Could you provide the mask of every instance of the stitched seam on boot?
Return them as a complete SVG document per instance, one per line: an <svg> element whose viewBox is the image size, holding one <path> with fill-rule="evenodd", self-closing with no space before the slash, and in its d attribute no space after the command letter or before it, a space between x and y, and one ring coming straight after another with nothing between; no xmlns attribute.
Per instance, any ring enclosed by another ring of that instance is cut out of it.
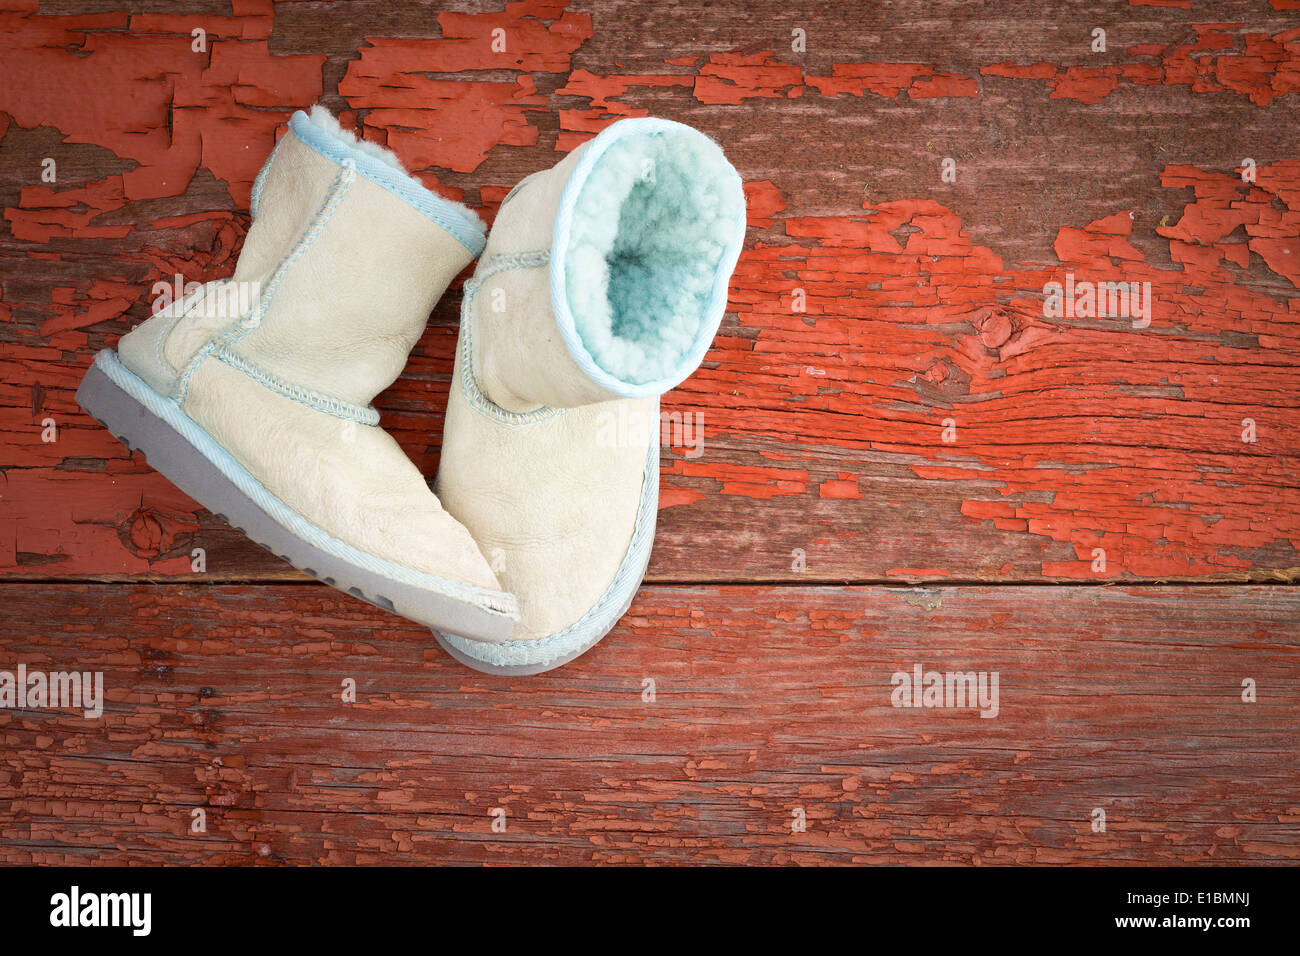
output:
<svg viewBox="0 0 1300 956"><path fill-rule="evenodd" d="M156 362L158 368L175 376L178 372L166 357L164 351L165 344L183 316L179 313L164 319L165 325L156 338L154 349Z"/></svg>
<svg viewBox="0 0 1300 956"><path fill-rule="evenodd" d="M233 345L258 327L270 307L280 284L286 274L311 247L332 217L342 199L356 178L355 162L345 158L324 202L305 231L288 255L281 259L253 311L246 317L242 317L211 338L190 358L171 398L180 405L184 406L190 381L196 368L218 348Z"/></svg>
<svg viewBox="0 0 1300 956"><path fill-rule="evenodd" d="M643 482L632 534L627 550L609 585L589 610L577 621L563 629L541 638L499 642L488 644L442 633L451 644L474 659L500 666L534 665L548 663L593 645L592 636L598 633L602 639L626 612L642 583L652 547L657 516L659 477L659 448L657 442L651 441L642 476Z"/></svg>
<svg viewBox="0 0 1300 956"><path fill-rule="evenodd" d="M224 279L206 282L197 289L171 304L168 308L172 310L172 314L165 319L166 325L157 337L154 346L154 352L158 367L170 373L172 379L176 379L183 370L176 367L166 355L166 346L177 326L193 308L206 299L207 295L215 287L223 284L230 280ZM154 318L161 317L164 310L154 314Z"/></svg>
<svg viewBox="0 0 1300 956"><path fill-rule="evenodd" d="M245 358L226 346L218 346L211 355L257 383L302 405L338 418L370 426L377 425L381 414L372 406L361 406L287 382Z"/></svg>
<svg viewBox="0 0 1300 956"><path fill-rule="evenodd" d="M165 346L177 325L191 308L204 298L207 283L193 293L172 304L173 314L163 319L166 324L157 336L154 345L154 353L158 368L171 373L173 378L180 373L165 355ZM162 316L160 312L155 314L154 319Z"/></svg>
<svg viewBox="0 0 1300 956"><path fill-rule="evenodd" d="M563 414L566 409L543 406L526 413L511 412L491 401L480 388L473 369L473 329L474 321L472 305L476 294L487 279L504 271L545 267L550 261L550 251L542 251L493 257L480 263L480 272L465 283L462 304L460 338L462 393L471 408L494 421L513 427L523 427L549 420Z"/></svg>

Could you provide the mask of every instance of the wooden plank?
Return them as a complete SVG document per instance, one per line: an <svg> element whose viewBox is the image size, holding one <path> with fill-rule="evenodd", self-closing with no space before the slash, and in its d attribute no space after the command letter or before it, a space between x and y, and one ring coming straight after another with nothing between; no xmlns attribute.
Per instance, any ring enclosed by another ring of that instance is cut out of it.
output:
<svg viewBox="0 0 1300 956"><path fill-rule="evenodd" d="M0 577L33 579L166 578L291 580L296 574L186 499L77 410L71 395L92 354L148 315L156 280L202 281L228 273L246 228L250 184L287 111L318 97L409 158L429 184L491 212L509 187L616 117L651 112L693 123L719 138L750 185L752 228L723 329L701 372L667 400L667 413L703 417L702 454L670 425L652 581L687 582L1295 580L1300 573L1300 490L1296 475L1300 298L1300 129L1294 121L1300 21L1280 4L1198 3L1191 9L1084 2L1066 10L1018 0L989 9L915 2L806 7L796 4L704 5L687 16L628 1L572 10L557 2L475 3L446 12L431 4L348 3L346 17L312 4L196 5L186 17L108 13L71 1L37 12L35 1L0 11L0 198ZM379 400L387 425L427 474L436 468L458 299L444 298L404 377ZM1151 283L1151 318L1044 314L1045 284L1078 280ZM1108 30L1107 52L1091 51L1093 26ZM57 161L58 183L41 182L45 157ZM507 52L492 53L491 30L506 30ZM208 50L192 50L193 28L207 30ZM793 29L806 31L806 51L792 50ZM47 418L57 423L57 441L42 442ZM1241 179L1247 156L1256 162L1254 183ZM206 571L193 572L194 549L204 550Z"/></svg>
<svg viewBox="0 0 1300 956"><path fill-rule="evenodd" d="M322 586L1 585L0 669L102 670L108 703L99 721L64 710L0 710L0 863L49 863L814 862L1025 863L1294 863L1299 857L1300 591L1279 586L818 588L768 587L656 587L643 589L630 613L602 645L573 664L538 678L492 678L463 669L433 647L428 633ZM891 707L894 673L923 669L998 673L998 714L985 719L974 709ZM207 832L189 835L192 809L205 808ZM357 703L340 702L341 681L356 680ZM505 833L492 832L493 808L505 809ZM1242 701L1245 679L1256 682L1257 701ZM797 809L806 815L806 832L791 832ZM1092 830L1096 810L1105 811L1105 833Z"/></svg>

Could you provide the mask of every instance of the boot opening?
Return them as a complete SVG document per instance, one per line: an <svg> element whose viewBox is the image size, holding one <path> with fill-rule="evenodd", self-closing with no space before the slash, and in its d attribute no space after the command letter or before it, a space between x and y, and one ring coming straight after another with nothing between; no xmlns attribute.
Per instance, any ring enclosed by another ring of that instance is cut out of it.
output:
<svg viewBox="0 0 1300 956"><path fill-rule="evenodd" d="M601 384L620 395L659 393L676 385L698 366L714 335L726 305L727 285L745 235L745 203L740 179L717 145L695 129L662 120L633 118L610 126L588 149L594 156L584 156L561 202L561 221L570 202L569 221L557 227L556 245L563 251L552 267L562 269L555 292L564 299L580 349L579 364Z"/></svg>

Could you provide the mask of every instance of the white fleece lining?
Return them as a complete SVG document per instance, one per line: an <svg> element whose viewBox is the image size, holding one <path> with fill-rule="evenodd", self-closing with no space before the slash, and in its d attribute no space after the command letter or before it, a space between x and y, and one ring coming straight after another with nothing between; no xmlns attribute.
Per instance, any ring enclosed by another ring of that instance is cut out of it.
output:
<svg viewBox="0 0 1300 956"><path fill-rule="evenodd" d="M594 364L611 378L633 387L686 378L702 358L701 337L711 340L725 305L725 286L720 303L717 296L719 272L729 275L735 261L731 253L744 229L744 198L739 178L716 144L697 131L673 122L655 121L653 126L620 130L590 168L575 200L564 259L564 287L576 334ZM610 127L606 133L639 121L631 120Z"/></svg>

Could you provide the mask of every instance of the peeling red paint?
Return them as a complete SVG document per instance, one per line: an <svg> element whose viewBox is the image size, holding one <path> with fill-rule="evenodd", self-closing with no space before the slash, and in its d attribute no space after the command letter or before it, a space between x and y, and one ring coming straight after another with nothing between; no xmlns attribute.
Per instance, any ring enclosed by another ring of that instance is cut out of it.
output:
<svg viewBox="0 0 1300 956"><path fill-rule="evenodd" d="M978 88L976 80L972 77L955 74L933 74L935 75L918 77L908 89L909 96L915 99L945 97L978 97Z"/></svg>
<svg viewBox="0 0 1300 956"><path fill-rule="evenodd" d="M681 86L691 87L695 79L689 75L624 75L598 76L584 69L572 71L564 85L555 92L556 97L582 97L591 100L591 107L582 109L557 108L561 128L556 145L557 150L567 153L611 123L621 118L648 115L649 110L625 104L618 99L631 88L647 88Z"/></svg>
<svg viewBox="0 0 1300 956"><path fill-rule="evenodd" d="M1158 227L1157 231L1163 236L1180 241L1184 256L1190 259L1193 253L1185 244L1192 243L1207 247L1206 255L1197 261L1207 269L1225 259L1243 267L1248 263L1250 251L1258 254L1272 271L1289 279L1294 286L1300 287L1300 204L1300 161L1290 160L1252 169L1254 184L1243 182L1244 169L1234 174L1209 172L1186 166L1167 167L1161 179L1163 185L1193 188L1195 200L1185 208L1182 218L1175 225ZM1241 227L1248 238L1243 242L1221 242Z"/></svg>
<svg viewBox="0 0 1300 956"><path fill-rule="evenodd" d="M829 76L809 76L806 82L823 95L830 96L845 94L860 96L870 93L891 99L911 87L919 78L930 77L934 72L931 67L914 63L860 63L846 64L836 63Z"/></svg>
<svg viewBox="0 0 1300 956"><path fill-rule="evenodd" d="M819 497L826 499L861 499L865 497L859 489L856 477L848 476L843 478L824 481L819 486Z"/></svg>
<svg viewBox="0 0 1300 956"><path fill-rule="evenodd" d="M770 502L796 499L818 529L867 511L856 499L904 511L894 480L960 495L949 521L1053 542L1041 565L1028 569L989 557L986 573L1094 578L1092 549L1106 550L1106 576L1162 577L1253 573L1263 551L1300 552L1300 506L1287 462L1295 455L1297 300L1274 289L1300 285L1300 160L1262 164L1249 184L1238 170L1167 166L1159 184L1187 192L1181 216L1136 227L1167 242L1173 269L1147 261L1126 208L1089 222L1060 224L1054 243L1032 262L1009 263L971 239L949 204L918 196L871 203L846 215L790 215L775 172L745 185L752 236L731 288L731 313L702 370L666 402L705 412L714 453L665 461L661 507L692 515L725 498ZM321 93L323 55L271 54L272 5L241 1L232 16L43 16L32 3L4 5L0 29L27 42L0 63L0 134L43 126L117 156L128 169L84 184L24 184L5 222L31 259L65 269L38 293L2 288L4 432L24 467L10 469L0 507L0 558L10 569L50 560L60 571L189 573L183 546L198 509L99 430L65 428L57 446L41 444L36 426L46 414L80 423L70 396L86 358L109 324L143 305L154 277L202 280L228 271L247 224L247 192L281 122ZM544 129L564 152L622 116L644 115L662 97L724 121L742 109L769 110L794 97L974 98L999 77L1028 94L1097 104L1123 84L1174 86L1189 94L1233 92L1234 109L1250 110L1297 90L1297 31L1251 30L1239 24L1196 25L1194 41L1131 47L1094 66L992 64L971 75L920 62L837 62L809 71L768 51L683 55L604 74L571 65L600 21L557 2L520 2L479 14L440 13L440 36L371 36L340 71L345 125L360 119L366 137L393 146L433 189L461 196L434 171L473 172L500 146L536 146ZM1152 325L1136 329L1127 318L1050 318L1043 313L1043 286L1078 278L1152 283ZM442 328L433 333L419 383L399 385L406 408L384 415L428 461L436 442L414 403L437 404L436 377L450 374ZM135 219L122 213L139 200L181 195L200 171L226 184L229 207ZM109 270L78 278L81 249L126 240ZM514 182L472 183L489 214ZM921 554L881 558L907 575L943 558ZM14 504L50 497L78 502L33 516ZM208 53L192 53L190 29L208 30ZM1240 422L1255 419L1260 439L1243 448ZM33 80L53 72L68 79L62 87ZM940 439L944 420L954 420L955 442ZM505 51L492 50L495 29L504 30Z"/></svg>
<svg viewBox="0 0 1300 956"><path fill-rule="evenodd" d="M453 73L464 71L510 69L556 73L568 73L571 55L592 35L592 22L589 14L567 11L567 0L523 0L506 4L504 11L475 14L445 11L437 15L443 38L418 45L424 72ZM505 49L493 49L498 37Z"/></svg>
<svg viewBox="0 0 1300 956"><path fill-rule="evenodd" d="M179 196L201 165L229 184L232 200L246 206L251 184L289 110L312 102L320 96L322 55L271 55L268 44L273 14L270 2L241 4L242 16L231 18L202 16L129 18L126 14L67 17L39 15L35 2L0 12L0 33L24 37L24 44L0 58L0 107L19 127L55 126L72 142L97 144L137 164L133 170L87 187L89 201L105 194L130 200ZM207 30L207 52L193 51L192 29ZM156 65L149 72L137 69L142 60Z"/></svg>
<svg viewBox="0 0 1300 956"><path fill-rule="evenodd" d="M496 145L531 146L537 142L538 129L527 122L525 111L545 109L545 100L538 95L531 76L523 75L511 83L480 81L437 80L417 75L407 76L400 91L391 89L392 75L401 68L388 47L363 49L362 58L353 62L340 84L340 91L356 109L368 109L366 121L368 128L384 132L386 144L414 171L436 166L464 172L474 171Z"/></svg>
<svg viewBox="0 0 1300 956"><path fill-rule="evenodd" d="M1076 560L1044 562L1042 575L1063 578L1196 575L1250 570L1250 551L1283 540L1300 551L1300 496L1286 483L1276 457L1242 453L1241 418L1254 417L1280 449L1293 446L1283 395L1293 395L1297 379L1280 352L1271 352L1279 367L1248 369L1229 360L1230 335L1257 336L1260 347L1295 355L1299 299L1277 300L1248 291L1224 265L1225 248L1255 244L1223 242L1237 225L1265 222L1294 253L1300 164L1289 162L1260 167L1253 187L1234 175L1169 166L1161 182L1195 191L1182 220L1159 230L1184 268L1171 270L1150 265L1130 240L1133 217L1122 211L1081 227L1063 226L1054 246L1060 265L1006 265L990 251L972 243L951 211L928 199L867 205L864 217L795 217L778 220L787 235L812 245L757 245L743 256L731 293L741 326L756 337L718 345L693 401L710 403L710 428L753 435L795 432L810 440L917 456L935 464L909 466L920 479L949 482L976 480L998 486L997 499L967 499L960 512L1002 530L1045 536L1072 545ZM1131 317L1063 320L1044 316L1044 284L1067 281L1067 272L1081 279L1152 283L1151 326L1137 330ZM1233 456L1234 470L1278 482L1278 502L1229 505L1214 475L1223 456ZM721 494L764 496L782 480L779 469L758 486L727 480L732 470L701 465L665 474L713 476ZM1162 413L1190 400L1204 403L1195 433L1162 423ZM1002 419L1022 392L1036 395L1034 433ZM1062 350L1079 352L1078 371L1068 380L1053 372ZM711 401L713 391L747 395L743 413ZM807 316L792 313L788 291L797 285L807 293ZM951 446L940 439L940 418L955 419L957 439ZM1292 257L1270 262L1263 246L1260 257L1294 282ZM818 484L822 498L846 487L840 475ZM972 333L951 337L938 330L966 321ZM905 222L917 230L902 245L892 232ZM1106 549L1105 572L1093 571L1094 547ZM804 462L792 462L789 478L808 480ZM1158 447L1172 440L1183 447L1173 458ZM756 387L752 377L760 366L772 384ZM922 415L903 410L919 401L932 406ZM822 369L820 380L801 374L806 366ZM917 380L938 392L919 397Z"/></svg>
<svg viewBox="0 0 1300 956"><path fill-rule="evenodd" d="M701 460L682 460L673 460L671 467L662 469L662 474L709 478L717 483L717 493L729 494L762 499L780 495L796 495L805 493L809 476L807 470L724 464L711 465Z"/></svg>
<svg viewBox="0 0 1300 956"><path fill-rule="evenodd" d="M772 225L774 216L786 208L785 201L774 184L766 180L746 182L744 187L747 204L747 220L749 225L758 228L766 228Z"/></svg>
<svg viewBox="0 0 1300 956"><path fill-rule="evenodd" d="M694 86L694 95L700 102L708 104L737 104L749 98L768 98L800 95L802 84L802 70L799 66L776 61L771 52L750 55L742 54L715 54L699 69Z"/></svg>
<svg viewBox="0 0 1300 956"><path fill-rule="evenodd" d="M383 134L384 140L415 171L437 166L467 173L476 169L497 145L530 146L537 142L538 129L527 121L527 111L549 110L549 101L538 94L534 74L568 73L571 56L592 33L591 16L565 11L566 3L549 0L524 0L506 5L505 11L478 14L440 13L443 38L370 38L339 84L339 91L354 109L366 110L366 127ZM511 71L517 75L508 82L441 77L465 71ZM494 43L504 44L504 49L494 49Z"/></svg>
<svg viewBox="0 0 1300 956"><path fill-rule="evenodd" d="M1047 83L1053 98L1066 98L1093 105L1103 100L1117 88L1121 80L1144 85L1188 86L1196 93L1231 92L1245 96L1258 105L1266 105L1275 99L1300 90L1300 27L1270 36L1243 30L1244 23L1228 24L1195 24L1191 27L1198 35L1194 42L1177 45L1143 44L1128 47L1127 52L1136 62L1108 63L1094 67L1073 66L1062 68L1044 62L1026 66L1003 62L980 68L983 76L1035 79ZM1224 51L1215 56L1203 55L1208 51Z"/></svg>
<svg viewBox="0 0 1300 956"><path fill-rule="evenodd" d="M661 490L658 505L659 510L681 505L688 505L700 500L704 497L703 493L688 489L681 489L667 488Z"/></svg>

